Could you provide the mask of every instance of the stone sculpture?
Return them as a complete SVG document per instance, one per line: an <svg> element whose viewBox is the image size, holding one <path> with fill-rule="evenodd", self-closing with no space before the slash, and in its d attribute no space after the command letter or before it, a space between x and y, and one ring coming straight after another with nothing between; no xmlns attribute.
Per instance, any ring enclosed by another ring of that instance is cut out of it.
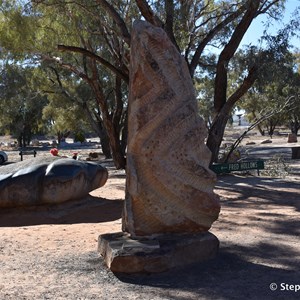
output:
<svg viewBox="0 0 300 300"><path fill-rule="evenodd" d="M199 117L193 84L184 58L180 55L163 30L152 26L146 22L140 21L135 23L132 35L131 56L128 137L127 166L127 190L126 207L124 221L124 229L134 236L146 236L162 233L182 233L207 231L218 217L220 207L218 198L213 192L216 179L214 174L209 168L210 152L203 142L207 134L204 121Z"/></svg>
<svg viewBox="0 0 300 300"><path fill-rule="evenodd" d="M99 251L104 257L107 264L113 272L158 272L207 259L215 256L219 245L218 239L212 234L207 232L218 216L220 209L219 200L213 191L217 176L209 169L210 152L203 142L207 134L204 122L198 115L197 105L192 82L186 63L168 37L162 28L155 27L144 21L136 21L133 26L131 41L129 109L126 185L126 194L122 225L123 233L101 235L99 239Z"/></svg>
<svg viewBox="0 0 300 300"><path fill-rule="evenodd" d="M0 208L6 207L29 206L33 205L61 203L69 200L78 199L87 196L89 192L104 185L108 177L108 173L106 169L98 164L90 162L85 162L67 158L48 157L48 158L39 157L30 159L1 167L0 172Z"/></svg>

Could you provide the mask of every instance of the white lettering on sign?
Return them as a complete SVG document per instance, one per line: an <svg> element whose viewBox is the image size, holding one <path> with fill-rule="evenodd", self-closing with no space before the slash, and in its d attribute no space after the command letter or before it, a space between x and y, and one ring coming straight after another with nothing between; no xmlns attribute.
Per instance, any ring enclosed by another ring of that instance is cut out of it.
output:
<svg viewBox="0 0 300 300"><path fill-rule="evenodd" d="M229 164L229 169L230 171L234 171L239 170L239 164L238 163L236 164Z"/></svg>
<svg viewBox="0 0 300 300"><path fill-rule="evenodd" d="M257 163L258 162L244 162L246 163L241 163L241 169L254 169L258 168Z"/></svg>

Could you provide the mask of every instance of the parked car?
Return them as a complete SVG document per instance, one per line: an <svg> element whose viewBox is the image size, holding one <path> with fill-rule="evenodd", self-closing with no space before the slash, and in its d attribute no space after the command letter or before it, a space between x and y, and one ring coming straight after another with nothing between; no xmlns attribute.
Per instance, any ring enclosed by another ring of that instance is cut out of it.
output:
<svg viewBox="0 0 300 300"><path fill-rule="evenodd" d="M7 161L8 160L8 156L7 155L4 151L0 151L0 165Z"/></svg>

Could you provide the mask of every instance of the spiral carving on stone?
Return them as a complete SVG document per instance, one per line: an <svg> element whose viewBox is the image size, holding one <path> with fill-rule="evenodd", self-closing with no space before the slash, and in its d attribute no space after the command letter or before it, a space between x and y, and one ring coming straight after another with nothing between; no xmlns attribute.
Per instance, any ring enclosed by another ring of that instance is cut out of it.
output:
<svg viewBox="0 0 300 300"><path fill-rule="evenodd" d="M192 81L185 61L162 29L155 27L144 21L136 21L133 26L131 46L129 106L128 125L127 171L126 185L127 191L123 220L123 230L128 232L133 236L148 236L169 233L195 233L208 230L217 218L220 210L219 198L213 191L216 180L215 174L209 169L210 152L204 143L207 132L204 122L198 114L197 104Z"/></svg>

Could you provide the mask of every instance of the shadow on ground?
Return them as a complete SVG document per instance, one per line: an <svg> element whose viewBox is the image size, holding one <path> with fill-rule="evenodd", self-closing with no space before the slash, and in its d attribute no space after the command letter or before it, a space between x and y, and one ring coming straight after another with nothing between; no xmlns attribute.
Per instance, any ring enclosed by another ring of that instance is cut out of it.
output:
<svg viewBox="0 0 300 300"><path fill-rule="evenodd" d="M95 223L108 222L121 218L124 200L108 200L103 198L95 197L89 195L84 199L73 201L69 201L61 204L53 205L48 205L29 207L2 209L0 211L0 227L11 227L24 226L48 224L66 224L89 223Z"/></svg>
<svg viewBox="0 0 300 300"><path fill-rule="evenodd" d="M299 257L300 199L299 195L300 183L278 179L259 177L247 177L230 175L219 178L216 191L221 194L221 201L223 213L218 221L218 225L212 230L220 240L220 250L218 256L213 260L160 274L137 274L133 275L123 274L115 274L115 285L119 282L125 285L127 290L131 290L142 298L149 299L172 299L176 300L201 299L299 299L300 291L296 292L292 290L297 285L300 290L299 273L300 268ZM101 258L99 264L99 269L104 267ZM276 283L277 289L272 291Z"/></svg>
<svg viewBox="0 0 300 300"><path fill-rule="evenodd" d="M234 198L231 202L227 201L226 205L237 206L243 206L247 203L250 205L256 205L258 204L253 202L252 198L255 197L259 198L260 205L263 204L272 204L280 206L293 206L300 212L300 182L290 181L282 179L266 177L256 177L248 176L250 177L230 175L226 175L218 177L218 182L216 187L216 191L221 190L240 194L239 196Z"/></svg>
<svg viewBox="0 0 300 300"><path fill-rule="evenodd" d="M83 257L74 257L72 261L87 261L79 266L80 270L70 264L68 268L70 273L75 273L84 271L89 272L96 269L97 275L96 275L110 292L113 300L115 290L123 290L123 299L166 299L170 300L211 299L255 299L259 300L264 299L299 299L299 292L288 290L282 290L282 284L299 284L299 274L297 270L289 270L265 265L246 259L249 249L245 248L235 248L233 252L229 249L232 245L229 247L221 247L219 254L215 259L202 263L200 263L163 273L153 274L114 274L108 271L101 258L87 259L83 259ZM259 255L268 256L267 248L262 246L256 254ZM270 284L272 288L277 284L277 290L270 290ZM285 249L277 249L282 252ZM292 253L286 253L286 255L292 255Z"/></svg>
<svg viewBox="0 0 300 300"><path fill-rule="evenodd" d="M125 283L132 285L133 290L139 286L147 286L144 292L148 299L153 290L149 287L161 288L159 290L155 289L155 294L153 295L155 299L172 299L176 300L193 299L274 299L278 298L285 299L296 299L297 293L290 291L280 291L280 284L283 283L297 284L299 278L296 271L290 271L266 266L245 260L243 255L247 249L236 249L238 253L233 253L226 249L221 249L217 258L213 260L203 263L194 265L186 268L161 274L143 275L117 275L118 279ZM270 291L270 283L276 283L278 287L278 291ZM140 296L141 292L139 288Z"/></svg>

